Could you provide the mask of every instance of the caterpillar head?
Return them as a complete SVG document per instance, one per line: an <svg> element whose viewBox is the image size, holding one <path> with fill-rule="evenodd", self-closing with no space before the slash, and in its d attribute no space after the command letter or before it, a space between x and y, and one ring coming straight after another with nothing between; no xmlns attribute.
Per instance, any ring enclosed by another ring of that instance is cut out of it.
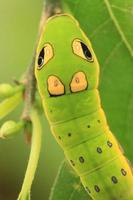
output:
<svg viewBox="0 0 133 200"><path fill-rule="evenodd" d="M65 14L62 15L56 15L48 20L42 33L38 46L36 56L35 74L38 84L39 89L41 96L45 99L55 97L59 97L63 95L73 95L80 92L81 93L86 90L96 89L98 85L99 71L99 66L96 57L92 48L89 39L85 35L79 26L78 22L71 16Z"/></svg>

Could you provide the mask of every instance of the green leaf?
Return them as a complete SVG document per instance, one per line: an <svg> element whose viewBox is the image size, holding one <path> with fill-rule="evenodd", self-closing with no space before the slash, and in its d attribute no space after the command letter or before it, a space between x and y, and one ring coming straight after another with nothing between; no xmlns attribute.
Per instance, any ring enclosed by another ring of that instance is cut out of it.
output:
<svg viewBox="0 0 133 200"><path fill-rule="evenodd" d="M1 102L0 103L0 120L2 119L15 109L20 103L22 100L22 94L23 93L19 92L17 93L12 96L8 98L7 98Z"/></svg>
<svg viewBox="0 0 133 200"><path fill-rule="evenodd" d="M87 192L85 192L83 186L81 184L79 177L78 178L70 168L67 162L65 161L63 161L61 165L57 176L53 187L51 193L51 195L49 200L77 200L75 199L82 200L91 200L91 198L89 198Z"/></svg>
<svg viewBox="0 0 133 200"><path fill-rule="evenodd" d="M108 123L112 131L123 147L125 151L126 156L133 162L132 140L133 126L133 1L129 0L92 0L94 1L88 0L81 1L79 0L65 0L62 2L66 2L68 7L71 9L71 12L79 22L81 27L90 39L100 64L100 83L99 87L102 105L106 114ZM61 171L62 175L58 177L56 181L55 190L51 193L53 194L51 200L56 200L65 199L62 197L68 196L70 188L66 190L65 181L70 182L68 187L72 187L71 182L76 181L72 175L72 174L66 171L67 169L63 171L64 166L63 165ZM84 196L80 199L76 191L77 196L74 200L85 199ZM57 199L56 196L57 190L60 195L60 197L58 193ZM85 196L85 191L81 194ZM62 184L61 189L59 186ZM66 176L67 172L68 174L67 178Z"/></svg>

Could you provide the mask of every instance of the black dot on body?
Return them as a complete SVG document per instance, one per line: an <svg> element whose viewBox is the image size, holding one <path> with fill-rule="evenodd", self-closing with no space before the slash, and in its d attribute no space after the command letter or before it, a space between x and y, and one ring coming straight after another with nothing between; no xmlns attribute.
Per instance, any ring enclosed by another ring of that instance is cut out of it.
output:
<svg viewBox="0 0 133 200"><path fill-rule="evenodd" d="M113 145L110 141L107 141L107 145L111 148Z"/></svg>
<svg viewBox="0 0 133 200"><path fill-rule="evenodd" d="M126 176L127 174L127 172L123 169L121 169L121 172L123 176Z"/></svg>
<svg viewBox="0 0 133 200"><path fill-rule="evenodd" d="M70 160L71 163L74 167L75 165L75 164L73 160Z"/></svg>
<svg viewBox="0 0 133 200"><path fill-rule="evenodd" d="M96 192L100 192L100 188L96 185L95 184L94 188Z"/></svg>
<svg viewBox="0 0 133 200"><path fill-rule="evenodd" d="M114 184L117 184L118 182L117 178L114 176L112 176L111 179Z"/></svg>
<svg viewBox="0 0 133 200"><path fill-rule="evenodd" d="M85 188L88 193L91 193L90 189L87 187L85 187Z"/></svg>
<svg viewBox="0 0 133 200"><path fill-rule="evenodd" d="M70 138L72 134L70 133L68 133L68 135Z"/></svg>
<svg viewBox="0 0 133 200"><path fill-rule="evenodd" d="M92 126L89 125L86 127L90 128Z"/></svg>
<svg viewBox="0 0 133 200"><path fill-rule="evenodd" d="M79 160L82 164L83 163L85 162L84 158L81 156L80 155Z"/></svg>
<svg viewBox="0 0 133 200"><path fill-rule="evenodd" d="M96 121L99 123L102 121L98 120Z"/></svg>
<svg viewBox="0 0 133 200"><path fill-rule="evenodd" d="M61 136L59 136L58 137L61 141Z"/></svg>
<svg viewBox="0 0 133 200"><path fill-rule="evenodd" d="M97 147L97 151L98 153L102 153L102 149L99 147Z"/></svg>

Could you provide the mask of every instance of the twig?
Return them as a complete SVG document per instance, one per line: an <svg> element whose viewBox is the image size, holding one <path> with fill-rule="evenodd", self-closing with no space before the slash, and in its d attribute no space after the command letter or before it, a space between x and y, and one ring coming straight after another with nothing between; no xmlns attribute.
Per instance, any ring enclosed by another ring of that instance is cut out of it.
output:
<svg viewBox="0 0 133 200"><path fill-rule="evenodd" d="M22 116L23 119L28 120L29 120L29 113L32 105L35 99L36 87L36 82L34 72L35 60L36 54L36 50L39 38L42 31L42 29L46 22L48 18L55 14L63 12L62 11L61 0L44 0L44 5L42 13L42 16L40 22L38 34L37 39L35 46L35 48L32 60L31 65L29 66L24 79L23 82L25 85L25 89L24 98L25 104Z"/></svg>

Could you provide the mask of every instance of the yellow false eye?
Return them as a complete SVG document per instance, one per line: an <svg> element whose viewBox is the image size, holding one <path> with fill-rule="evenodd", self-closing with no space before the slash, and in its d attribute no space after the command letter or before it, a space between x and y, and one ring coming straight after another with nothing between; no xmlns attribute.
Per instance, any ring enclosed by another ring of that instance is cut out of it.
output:
<svg viewBox="0 0 133 200"><path fill-rule="evenodd" d="M60 81L58 77L51 75L53 76L49 76L48 81L48 90L50 95L53 96L59 96L64 94L65 92L65 88L61 81Z"/></svg>
<svg viewBox="0 0 133 200"><path fill-rule="evenodd" d="M88 83L86 79L86 77L84 73L82 72L78 72L75 74L74 75L71 82L70 87L72 92L77 92L82 91L87 89Z"/></svg>
<svg viewBox="0 0 133 200"><path fill-rule="evenodd" d="M74 40L72 45L74 54L75 54L86 60L90 62L93 62L94 61L93 58L92 54L87 45L85 44L81 41L77 39Z"/></svg>
<svg viewBox="0 0 133 200"><path fill-rule="evenodd" d="M38 57L37 64L37 68L40 69L51 59L52 59L54 55L52 46L49 44L45 44L45 45L41 50Z"/></svg>

